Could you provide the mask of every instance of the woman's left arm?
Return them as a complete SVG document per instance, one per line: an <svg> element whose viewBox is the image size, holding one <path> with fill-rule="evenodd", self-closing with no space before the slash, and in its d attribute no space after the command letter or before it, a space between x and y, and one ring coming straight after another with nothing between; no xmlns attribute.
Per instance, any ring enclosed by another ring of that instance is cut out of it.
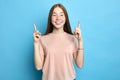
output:
<svg viewBox="0 0 120 80"><path fill-rule="evenodd" d="M78 47L77 52L74 53L74 56L77 67L82 68L83 67L84 59L84 52L83 41L80 28L80 23L78 23L78 27L74 30L74 34L78 41Z"/></svg>
<svg viewBox="0 0 120 80"><path fill-rule="evenodd" d="M79 41L78 39L78 49L76 55L76 59L75 60L77 67L82 68L83 67L84 59L84 53L83 42L81 38Z"/></svg>

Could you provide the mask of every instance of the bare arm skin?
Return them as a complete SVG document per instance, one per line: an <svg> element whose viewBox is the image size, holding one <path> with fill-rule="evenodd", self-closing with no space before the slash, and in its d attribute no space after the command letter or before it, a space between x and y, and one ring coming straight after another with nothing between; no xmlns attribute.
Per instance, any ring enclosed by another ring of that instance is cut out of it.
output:
<svg viewBox="0 0 120 80"><path fill-rule="evenodd" d="M41 70L42 68L44 57L40 52L41 52L40 49L41 51L40 40L41 35L40 32L36 29L36 25L34 23L34 28L35 32L33 33L34 39L34 58L35 66L37 70Z"/></svg>
<svg viewBox="0 0 120 80"><path fill-rule="evenodd" d="M74 57L77 67L82 68L83 67L84 59L84 53L83 42L80 28L80 23L78 23L78 27L74 30L74 34L78 41L78 49L76 53L74 53Z"/></svg>

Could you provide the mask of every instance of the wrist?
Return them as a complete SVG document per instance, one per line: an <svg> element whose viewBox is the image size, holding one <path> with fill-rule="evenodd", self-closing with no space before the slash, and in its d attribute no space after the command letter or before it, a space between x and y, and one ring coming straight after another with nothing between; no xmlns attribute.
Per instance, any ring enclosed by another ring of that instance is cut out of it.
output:
<svg viewBox="0 0 120 80"><path fill-rule="evenodd" d="M34 45L39 45L39 42L34 41Z"/></svg>
<svg viewBox="0 0 120 80"><path fill-rule="evenodd" d="M78 52L80 50L84 50L83 46L82 48L78 48Z"/></svg>
<svg viewBox="0 0 120 80"><path fill-rule="evenodd" d="M78 42L82 42L82 38L78 38Z"/></svg>

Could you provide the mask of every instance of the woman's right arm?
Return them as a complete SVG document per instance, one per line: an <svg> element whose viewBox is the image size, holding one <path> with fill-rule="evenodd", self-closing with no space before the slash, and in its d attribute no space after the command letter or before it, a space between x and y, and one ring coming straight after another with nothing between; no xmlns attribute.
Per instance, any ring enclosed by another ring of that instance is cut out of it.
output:
<svg viewBox="0 0 120 80"><path fill-rule="evenodd" d="M33 35L34 37L34 58L35 66L37 70L41 70L43 65L44 55L42 54L43 52L42 47L40 43L40 41L41 35L39 31L35 31Z"/></svg>
<svg viewBox="0 0 120 80"><path fill-rule="evenodd" d="M41 52L40 49L41 51L39 42L34 42L34 56L35 66L37 70L41 70L42 68L44 57L40 52Z"/></svg>

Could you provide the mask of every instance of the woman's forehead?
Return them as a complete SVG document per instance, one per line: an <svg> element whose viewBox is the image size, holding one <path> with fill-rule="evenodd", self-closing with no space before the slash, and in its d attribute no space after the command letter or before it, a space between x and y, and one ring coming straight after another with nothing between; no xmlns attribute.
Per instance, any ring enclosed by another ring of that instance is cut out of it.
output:
<svg viewBox="0 0 120 80"><path fill-rule="evenodd" d="M55 7L53 11L53 13L58 13L56 12L63 13L64 13L62 9L63 8L58 7Z"/></svg>

